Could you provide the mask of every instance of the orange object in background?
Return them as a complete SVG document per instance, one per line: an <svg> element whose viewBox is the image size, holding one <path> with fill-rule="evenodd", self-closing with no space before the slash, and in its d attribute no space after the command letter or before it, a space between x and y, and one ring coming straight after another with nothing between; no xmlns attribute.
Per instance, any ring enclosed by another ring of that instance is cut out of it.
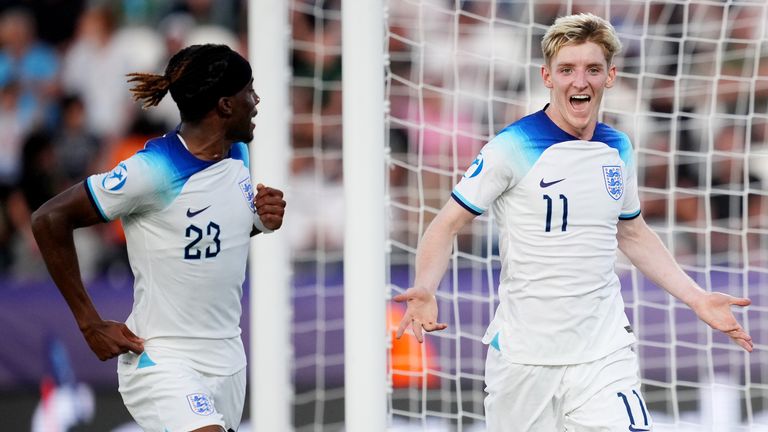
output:
<svg viewBox="0 0 768 432"><path fill-rule="evenodd" d="M392 372L392 384L394 388L421 387L424 383L426 371L436 371L438 366L434 349L430 342L429 338L425 338L423 344L419 343L409 328L400 339L396 339L396 332L404 313L404 308L394 304L388 306L387 320L392 342L389 354L391 361L390 365ZM435 388L439 386L439 377L433 373L428 373L426 377L427 388Z"/></svg>

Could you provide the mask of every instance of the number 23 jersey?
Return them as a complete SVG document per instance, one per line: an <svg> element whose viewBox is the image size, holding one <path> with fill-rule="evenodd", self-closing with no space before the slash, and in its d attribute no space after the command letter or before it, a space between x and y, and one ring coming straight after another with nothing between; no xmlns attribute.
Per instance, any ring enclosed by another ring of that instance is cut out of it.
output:
<svg viewBox="0 0 768 432"><path fill-rule="evenodd" d="M591 140L581 140L561 130L542 110L511 124L486 145L453 190L452 197L467 210L478 215L493 207L499 234L499 244L502 266L499 289L499 306L484 338L511 361L524 364L561 365L593 361L635 341L626 316L618 278L614 271L617 246L617 224L620 219L632 219L640 213L631 143L625 134L599 122Z"/></svg>
<svg viewBox="0 0 768 432"><path fill-rule="evenodd" d="M200 160L191 154L176 133L172 132L148 142L145 148L121 163L110 172L89 177L86 181L86 188L95 206L106 221L121 218L125 232L129 259L134 276L134 301L132 311L126 323L138 336L147 340L147 345L171 348L178 353L186 352L199 367L212 373L232 373L245 365L245 358L240 339L241 298L251 231L255 215L253 200L254 193L248 168L248 149L244 143L234 143L228 158L215 162Z"/></svg>

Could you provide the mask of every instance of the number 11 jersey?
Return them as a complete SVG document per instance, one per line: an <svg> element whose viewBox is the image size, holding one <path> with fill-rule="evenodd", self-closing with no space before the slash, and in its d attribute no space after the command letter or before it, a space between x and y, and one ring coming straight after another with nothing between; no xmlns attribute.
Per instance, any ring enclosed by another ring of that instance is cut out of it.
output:
<svg viewBox="0 0 768 432"><path fill-rule="evenodd" d="M452 198L469 211L478 215L492 207L497 226L502 267L498 292L500 304L484 338L510 361L523 364L562 365L593 361L636 341L626 317L618 278L614 270L617 247L617 224L619 220L636 218L640 213L636 176L631 144L627 136L599 122L591 140L581 140L560 129L542 110L511 124L485 145L452 192Z"/></svg>

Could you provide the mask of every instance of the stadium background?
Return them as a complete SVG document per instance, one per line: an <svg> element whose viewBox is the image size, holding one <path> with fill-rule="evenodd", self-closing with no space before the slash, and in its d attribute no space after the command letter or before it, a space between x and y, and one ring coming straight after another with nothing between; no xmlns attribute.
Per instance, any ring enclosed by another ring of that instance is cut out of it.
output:
<svg viewBox="0 0 768 432"><path fill-rule="evenodd" d="M546 96L538 85L538 40L555 16L584 10L611 17L625 44L618 87L608 92L604 120L628 132L638 149L644 215L703 285L750 295L755 303L747 317L758 348L747 360L697 327L694 320L622 266L630 319L649 329L641 353L659 361L646 363L643 371L663 388L671 375L703 381L701 358L712 359L703 369L730 365L741 379L734 387L748 383L751 415L765 414L768 403L768 312L766 308L766 199L763 180L768 170L768 68L767 7L763 1L427 1L388 0L387 42L388 144L391 154L388 182L391 199L390 281L397 291L412 278L413 249L421 231L484 141L507 123L544 104ZM86 347L63 300L51 283L29 231L29 213L54 194L91 173L107 170L142 146L144 141L173 127L178 120L169 97L156 109L142 112L129 98L123 75L135 71L159 71L169 54L192 42L224 42L247 54L247 0L36 0L0 1L0 310L0 424L3 430L30 430L38 403L61 388L62 415L74 417L72 431L109 431L131 421L116 392L115 362L100 363ZM289 212L283 235L290 245L292 264L294 425L303 430L339 430L343 421L343 364L342 255L345 201L342 188L341 31L340 0L290 0L292 98ZM131 308L131 281L118 224L77 231L82 273L104 318L123 319ZM488 236L492 224L486 218L460 237L459 248L479 260L467 260L452 270L463 286L477 284L476 299L485 293L498 268ZM394 368L406 367L393 375L396 389L392 406L404 417L425 418L413 404L451 412L457 405L451 392L435 395L450 402L441 405L420 392L418 382L462 381L438 374L423 378L420 367L391 361ZM698 406L695 381L676 393L678 407ZM482 353L475 336L462 348L474 357L469 375L481 373ZM478 301L481 310L471 321L470 336L481 332L492 298ZM430 349L449 354L456 339L449 332ZM470 424L482 410L476 399L468 407ZM440 310L453 310L455 299L444 298ZM449 372L453 366L436 359L435 369ZM248 342L248 307L244 307L244 340ZM481 385L476 378L466 385L476 393ZM656 407L663 410L671 404L660 398ZM18 68L12 58L27 59Z"/></svg>

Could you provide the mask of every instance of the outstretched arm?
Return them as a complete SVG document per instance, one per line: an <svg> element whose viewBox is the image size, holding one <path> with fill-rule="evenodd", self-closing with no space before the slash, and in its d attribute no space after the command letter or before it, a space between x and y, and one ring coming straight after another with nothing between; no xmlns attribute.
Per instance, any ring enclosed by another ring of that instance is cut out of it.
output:
<svg viewBox="0 0 768 432"><path fill-rule="evenodd" d="M446 329L447 324L437 322L438 309L435 294L440 281L445 273L451 253L453 240L460 229L473 219L475 215L467 211L451 198L429 225L422 238L417 249L414 286L393 298L394 302L407 302L407 309L395 335L399 339L410 324L419 343L423 341L423 330L428 332Z"/></svg>
<svg viewBox="0 0 768 432"><path fill-rule="evenodd" d="M682 270L656 234L650 229L641 216L631 220L619 221L617 237L620 249L641 272L653 282L690 307L701 320L713 328L726 334L737 344L751 353L753 346L752 338L748 335L737 321L730 306L748 306L751 302L746 298L738 298L717 292L706 292Z"/></svg>
<svg viewBox="0 0 768 432"><path fill-rule="evenodd" d="M139 353L143 352L143 340L133 334L124 323L102 320L82 282L72 232L77 228L93 225L102 221L100 216L89 200L83 184L77 184L51 199L32 214L32 230L49 272L72 312L79 327L92 351L103 361L129 351Z"/></svg>

